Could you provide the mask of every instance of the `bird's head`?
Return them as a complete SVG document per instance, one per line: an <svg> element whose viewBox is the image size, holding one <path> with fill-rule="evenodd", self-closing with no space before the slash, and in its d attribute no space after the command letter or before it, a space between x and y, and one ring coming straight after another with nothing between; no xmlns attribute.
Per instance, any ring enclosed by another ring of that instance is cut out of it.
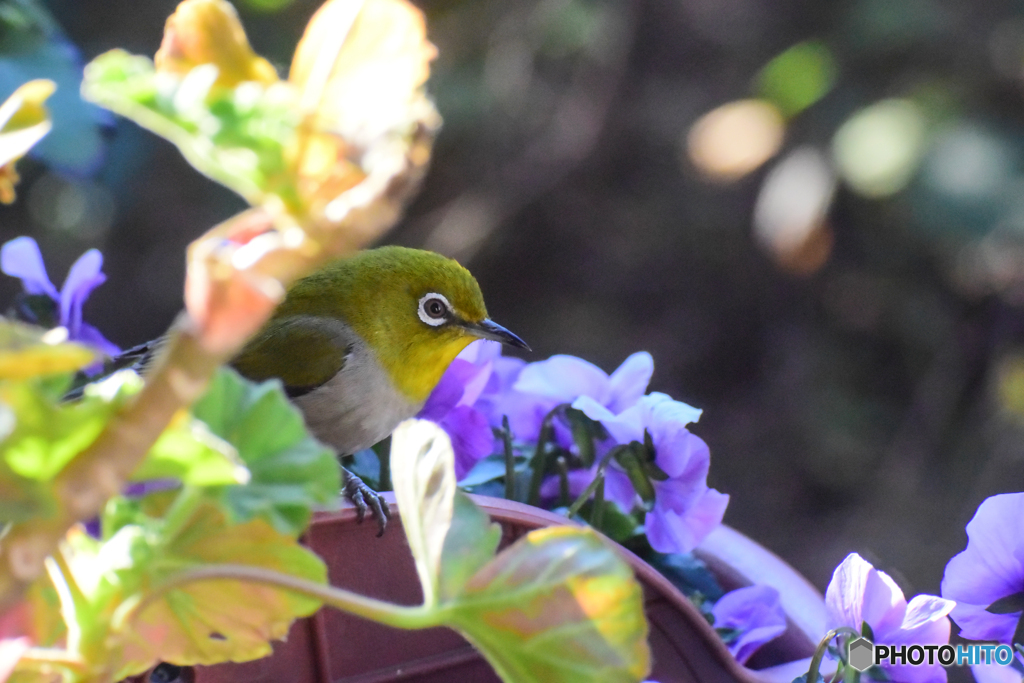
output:
<svg viewBox="0 0 1024 683"><path fill-rule="evenodd" d="M477 339L489 339L520 348L530 348L518 336L489 319L479 285L471 273L455 261L432 252L395 246L388 246L362 252L334 263L295 284L282 307L298 312L337 316L346 321L368 344L397 387L413 401L425 400L455 357L471 342Z"/></svg>

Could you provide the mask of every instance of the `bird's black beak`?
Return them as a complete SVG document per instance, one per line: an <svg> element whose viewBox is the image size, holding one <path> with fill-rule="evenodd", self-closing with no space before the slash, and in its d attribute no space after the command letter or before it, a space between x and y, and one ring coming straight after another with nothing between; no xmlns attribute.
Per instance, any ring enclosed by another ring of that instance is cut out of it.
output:
<svg viewBox="0 0 1024 683"><path fill-rule="evenodd" d="M530 346L518 336L499 324L494 322L489 319L485 319L478 323L474 323L468 322L463 325L466 329L476 336L485 339L494 340L506 345L523 349L527 351L531 350Z"/></svg>

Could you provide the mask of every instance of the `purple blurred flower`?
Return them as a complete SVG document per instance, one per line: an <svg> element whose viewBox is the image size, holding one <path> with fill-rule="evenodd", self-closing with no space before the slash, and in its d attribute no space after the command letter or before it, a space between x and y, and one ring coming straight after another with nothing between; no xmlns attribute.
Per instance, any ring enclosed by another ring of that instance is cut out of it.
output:
<svg viewBox="0 0 1024 683"><path fill-rule="evenodd" d="M1021 683L1022 679L1021 673L1016 666L1005 666L992 663L994 664L988 664L972 665L971 670L975 680L979 683ZM1018 654L1018 663L1020 658Z"/></svg>
<svg viewBox="0 0 1024 683"><path fill-rule="evenodd" d="M0 250L0 272L21 279L25 292L30 295L44 295L50 298L58 308L58 324L68 329L68 339L90 345L110 357L120 353L120 349L108 340L95 328L82 320L82 306L93 290L105 281L106 277L101 271L103 256L97 249L89 249L72 266L59 293L49 278L37 242L30 237L24 236L6 242Z"/></svg>
<svg viewBox="0 0 1024 683"><path fill-rule="evenodd" d="M711 531L720 524L730 497L708 487L706 481L710 464L710 454L706 443L687 429L686 425L698 419L701 411L661 393L656 392L639 399L618 414L588 396L577 399L572 405L592 419L601 422L616 443L644 442L644 432L649 433L655 450L655 463L669 478L664 481L651 480L655 491L655 505L647 515L645 524L647 537L653 549L665 553L691 551ZM606 498L615 502L627 511L639 500L626 474L611 465L606 471Z"/></svg>
<svg viewBox="0 0 1024 683"><path fill-rule="evenodd" d="M1018 524L1024 514L1024 493L995 495L983 501L967 526L968 543L966 549L952 558L946 566L941 588L942 595L957 602L951 615L961 629L961 637L973 640L993 640L1010 645L1021 613L993 614L986 611L987 607L998 600L1024 591L1024 533Z"/></svg>
<svg viewBox="0 0 1024 683"><path fill-rule="evenodd" d="M760 647L781 635L786 629L786 616L782 609L780 596L777 590L769 586L755 585L734 590L724 595L712 607L715 629L730 629L736 631L736 637L727 644L730 651L739 663L745 663Z"/></svg>
<svg viewBox="0 0 1024 683"><path fill-rule="evenodd" d="M492 350L475 348L481 342L474 342L452 362L416 417L436 422L445 430L451 439L455 456L456 475L459 480L470 471L477 461L493 452L495 440L487 415L475 406L481 396L489 387L495 392L496 378L494 370L494 355ZM496 342L488 342L500 347Z"/></svg>
<svg viewBox="0 0 1024 683"><path fill-rule="evenodd" d="M559 404L569 404L581 397L585 396L616 414L633 405L645 392L653 371L653 360L647 352L639 352L631 355L610 375L585 360L569 355L555 355L547 360L518 366L506 366L506 380L512 379L510 389L496 397L489 416L495 426L499 426L502 415L507 415L513 432L518 440L534 441L538 438L543 418ZM559 423L559 442L568 447L572 444L568 429Z"/></svg>
<svg viewBox="0 0 1024 683"><path fill-rule="evenodd" d="M845 625L860 633L865 622L871 627L876 644L892 645L931 644L948 644L950 628L949 614L956 604L951 600L929 595L916 595L908 604L902 591L889 575L876 569L856 553L851 553L836 569L826 592L826 605L829 629ZM919 683L946 681L946 672L937 661L934 665L881 665L893 682Z"/></svg>

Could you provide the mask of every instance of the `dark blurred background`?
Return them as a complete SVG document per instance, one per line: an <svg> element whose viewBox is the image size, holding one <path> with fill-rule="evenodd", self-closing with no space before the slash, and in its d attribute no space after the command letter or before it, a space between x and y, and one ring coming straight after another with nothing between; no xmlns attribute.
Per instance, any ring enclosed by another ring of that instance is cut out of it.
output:
<svg viewBox="0 0 1024 683"><path fill-rule="evenodd" d="M822 589L845 554L858 551L895 576L909 594L938 591L945 562L966 545L964 525L985 496L1024 488L1024 1L916 0L423 0L431 37L441 51L429 85L445 121L425 188L388 241L431 248L459 258L480 280L493 316L531 342L536 360L559 352L580 355L611 371L633 350L650 350L657 365L652 387L705 409L696 430L712 447L711 484L732 496L725 521L781 555ZM35 235L58 285L75 257L91 246L103 250L109 281L89 300L85 317L124 347L160 335L180 308L186 244L243 206L238 198L190 169L170 143L76 102L75 45L85 61L114 46L152 56L174 0L0 0L0 80L5 96L30 76L58 78L66 99L55 101L55 132L34 157L23 161L18 203L0 210L0 238ZM253 46L284 71L315 0L237 0ZM0 300L10 300L19 283L2 278Z"/></svg>

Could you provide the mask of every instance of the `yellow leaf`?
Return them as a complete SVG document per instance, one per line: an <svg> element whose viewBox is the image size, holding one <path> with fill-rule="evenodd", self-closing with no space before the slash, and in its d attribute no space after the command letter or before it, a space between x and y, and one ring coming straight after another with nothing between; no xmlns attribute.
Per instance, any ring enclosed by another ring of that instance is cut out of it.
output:
<svg viewBox="0 0 1024 683"><path fill-rule="evenodd" d="M0 379L23 380L38 376L75 371L93 361L96 356L94 351L78 344L65 342L66 330L64 335L55 334L60 328L48 331L18 322L0 318Z"/></svg>
<svg viewBox="0 0 1024 683"><path fill-rule="evenodd" d="M329 223L345 212L330 208L331 203L368 179L375 171L366 160L374 156L378 166L421 165L425 160L411 157L421 149L414 140L407 139L397 148L384 150L396 140L410 137L419 129L436 130L440 121L423 88L429 74L429 63L436 55L436 48L427 40L424 17L418 9L404 0L327 0L310 21L293 59L289 80L295 91L305 120L297 140L288 153L309 216L326 216ZM386 174L396 173L391 167Z"/></svg>
<svg viewBox="0 0 1024 683"><path fill-rule="evenodd" d="M0 203L11 204L15 198L14 188L20 179L14 167L14 163L51 130L50 115L43 102L54 92L56 85L51 80L39 79L22 84L0 107Z"/></svg>
<svg viewBox="0 0 1024 683"><path fill-rule="evenodd" d="M425 20L421 12L405 0L328 0L311 19L295 53L289 79L300 93L300 101L304 112L317 115L322 123L318 128L340 132L350 142L366 138L359 133L371 133L370 137L393 128L396 121L409 119L412 106L429 75L429 63L436 55L436 49L426 38Z"/></svg>
<svg viewBox="0 0 1024 683"><path fill-rule="evenodd" d="M218 75L215 85L223 87L233 87L242 82L253 81L269 84L279 80L276 70L267 60L255 54L251 47L233 5L225 0L184 0L167 20L162 44L155 56L156 71L183 76L199 65L212 64L218 68Z"/></svg>

